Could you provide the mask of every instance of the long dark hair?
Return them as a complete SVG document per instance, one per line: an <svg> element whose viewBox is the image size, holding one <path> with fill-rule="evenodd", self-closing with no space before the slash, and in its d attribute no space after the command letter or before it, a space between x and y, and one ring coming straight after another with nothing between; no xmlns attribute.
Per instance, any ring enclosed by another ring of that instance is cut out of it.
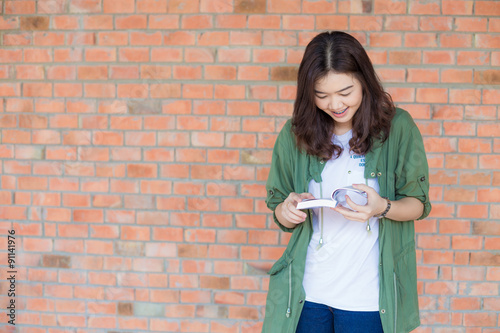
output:
<svg viewBox="0 0 500 333"><path fill-rule="evenodd" d="M331 140L335 123L331 116L316 107L314 87L317 81L325 76L330 72L353 75L361 84L363 94L362 101L352 120L352 138L349 143L352 151L362 155L367 153L373 145L373 139L378 139L383 142L389 135L391 120L395 112L395 106L389 94L384 91L381 83L366 52L360 43L352 36L343 32L336 31L332 32L324 32L314 37L307 46L298 71L297 96L295 101L292 119L292 130L296 137L298 146L309 154L328 160L334 155L338 157L342 151L341 147L333 144Z"/></svg>

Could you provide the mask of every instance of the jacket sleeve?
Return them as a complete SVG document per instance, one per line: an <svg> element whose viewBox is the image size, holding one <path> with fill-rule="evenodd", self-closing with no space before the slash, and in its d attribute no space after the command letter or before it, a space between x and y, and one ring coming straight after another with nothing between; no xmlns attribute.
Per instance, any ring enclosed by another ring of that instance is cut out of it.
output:
<svg viewBox="0 0 500 333"><path fill-rule="evenodd" d="M293 140L289 123L287 123L283 128L278 136L274 146L272 157L272 161L270 170L266 185L267 196L266 201L267 207L273 211L273 217L275 222L283 231L291 232L295 229L285 227L277 220L275 212L276 207L286 199L290 193L294 191L293 180L293 168L294 164L292 161L291 141Z"/></svg>
<svg viewBox="0 0 500 333"><path fill-rule="evenodd" d="M428 216L431 210L431 204L429 200L429 170L426 156L422 137L418 128L409 114L406 113L405 121L407 126L400 126L398 135L400 142L397 164L396 177L396 200L406 197L412 197L416 198L422 202L424 206L423 214L417 220L423 219Z"/></svg>

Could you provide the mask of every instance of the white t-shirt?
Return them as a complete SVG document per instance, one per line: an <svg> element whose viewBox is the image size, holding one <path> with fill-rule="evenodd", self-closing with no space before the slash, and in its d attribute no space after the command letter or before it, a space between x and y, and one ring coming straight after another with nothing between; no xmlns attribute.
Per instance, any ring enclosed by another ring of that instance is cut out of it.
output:
<svg viewBox="0 0 500 333"><path fill-rule="evenodd" d="M327 305L338 309L354 311L379 311L379 283L378 268L379 256L378 233L378 218L370 218L371 233L366 230L366 223L347 220L340 214L329 208L323 208L323 245L318 249L321 233L320 208L315 208L313 216L313 234L308 249L303 284L306 294L306 300ZM320 191L320 184L312 180L309 185L309 191L317 198L329 198L333 190L339 187L355 184L365 184L364 171L365 159L364 155L357 155L349 151L349 141L352 136L352 130L342 135L334 137L335 143L344 147L342 154L337 158L333 158L326 162L322 175L322 195ZM368 186L372 187L379 193L379 182L375 179L368 179Z"/></svg>

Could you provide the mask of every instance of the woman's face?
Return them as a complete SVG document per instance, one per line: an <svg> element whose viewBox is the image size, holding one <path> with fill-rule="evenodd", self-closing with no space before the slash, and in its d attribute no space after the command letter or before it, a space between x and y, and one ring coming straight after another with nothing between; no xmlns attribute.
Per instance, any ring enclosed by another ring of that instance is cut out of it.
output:
<svg viewBox="0 0 500 333"><path fill-rule="evenodd" d="M352 127L352 119L361 104L363 95L361 83L351 74L341 74L330 72L327 75L317 81L315 85L315 103L317 107L333 118L335 122L334 133L337 135L341 135L349 131Z"/></svg>

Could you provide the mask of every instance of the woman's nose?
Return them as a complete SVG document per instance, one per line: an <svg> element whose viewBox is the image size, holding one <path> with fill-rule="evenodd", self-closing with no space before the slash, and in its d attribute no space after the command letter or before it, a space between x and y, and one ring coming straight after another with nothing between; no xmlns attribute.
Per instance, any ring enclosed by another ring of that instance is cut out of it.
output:
<svg viewBox="0 0 500 333"><path fill-rule="evenodd" d="M330 110L337 110L341 109L343 105L340 99L332 97L329 102L329 106L328 106Z"/></svg>

